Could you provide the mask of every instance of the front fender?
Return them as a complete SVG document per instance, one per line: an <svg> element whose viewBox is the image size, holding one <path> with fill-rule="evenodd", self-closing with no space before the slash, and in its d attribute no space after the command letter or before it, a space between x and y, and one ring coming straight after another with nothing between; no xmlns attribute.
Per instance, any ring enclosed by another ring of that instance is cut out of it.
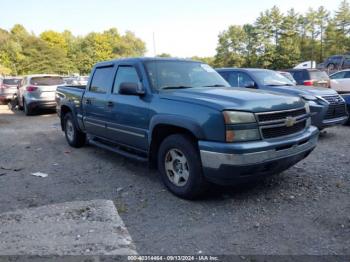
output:
<svg viewBox="0 0 350 262"><path fill-rule="evenodd" d="M205 139L205 135L203 131L203 128L193 119L188 117L172 115L170 114L163 114L161 115L157 115L152 118L150 122L150 136L148 137L152 138L153 131L156 126L161 124L164 125L170 125L186 129L192 133L196 138L200 140L204 140Z"/></svg>

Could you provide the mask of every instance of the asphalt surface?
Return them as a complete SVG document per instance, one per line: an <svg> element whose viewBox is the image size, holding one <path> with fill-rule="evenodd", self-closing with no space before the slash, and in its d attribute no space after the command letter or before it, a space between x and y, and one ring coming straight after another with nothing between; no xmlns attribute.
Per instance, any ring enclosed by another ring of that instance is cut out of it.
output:
<svg viewBox="0 0 350 262"><path fill-rule="evenodd" d="M124 158L104 150L90 146L79 149L70 148L66 142L55 113L47 112L35 116L27 117L21 112L12 112L5 106L0 106L0 213L31 207L82 200L107 199L113 201L133 240L139 254L248 254L255 255L268 254L293 255L308 254L321 255L350 255L350 127L337 127L329 129L321 138L317 148L308 158L278 176L245 187L214 187L203 199L196 201L186 201L173 196L163 187L156 171L148 169L145 165ZM45 178L32 176L35 171L45 173L49 176Z"/></svg>

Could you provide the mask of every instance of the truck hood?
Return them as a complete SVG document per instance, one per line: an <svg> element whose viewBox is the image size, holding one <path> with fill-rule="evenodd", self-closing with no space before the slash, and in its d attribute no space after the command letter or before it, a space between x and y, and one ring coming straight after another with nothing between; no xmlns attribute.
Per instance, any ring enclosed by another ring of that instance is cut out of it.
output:
<svg viewBox="0 0 350 262"><path fill-rule="evenodd" d="M322 96L332 95L336 95L337 93L336 91L329 88L316 87L300 86L272 86L274 87L268 86L270 87L265 87L266 89L264 90L267 90L275 92L279 92L281 93L299 96L305 95Z"/></svg>
<svg viewBox="0 0 350 262"><path fill-rule="evenodd" d="M254 112L276 111L285 110L303 107L305 103L299 98L294 96L284 95L272 92L256 90L252 90L244 88L220 87L215 88L209 87L211 88L196 88L161 91L160 96L161 99L166 99L199 104L208 107L214 108L220 111L226 109L247 111Z"/></svg>

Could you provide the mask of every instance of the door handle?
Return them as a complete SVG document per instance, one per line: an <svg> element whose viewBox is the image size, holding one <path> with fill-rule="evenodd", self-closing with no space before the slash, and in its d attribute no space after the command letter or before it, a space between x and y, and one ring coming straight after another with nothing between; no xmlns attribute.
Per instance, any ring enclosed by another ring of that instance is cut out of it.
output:
<svg viewBox="0 0 350 262"><path fill-rule="evenodd" d="M91 100L90 99L86 99L85 102L85 104L91 104Z"/></svg>
<svg viewBox="0 0 350 262"><path fill-rule="evenodd" d="M114 105L115 104L111 101L108 101L107 104L108 107L113 107Z"/></svg>

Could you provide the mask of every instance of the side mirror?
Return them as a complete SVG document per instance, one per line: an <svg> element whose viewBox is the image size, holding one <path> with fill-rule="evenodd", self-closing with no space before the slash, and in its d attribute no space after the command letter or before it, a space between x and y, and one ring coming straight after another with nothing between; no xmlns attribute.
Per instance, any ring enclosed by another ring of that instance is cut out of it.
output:
<svg viewBox="0 0 350 262"><path fill-rule="evenodd" d="M256 88L255 82L253 81L248 81L244 83L244 87L247 88Z"/></svg>
<svg viewBox="0 0 350 262"><path fill-rule="evenodd" d="M145 94L145 91L142 85L143 84L131 82L122 82L120 85L119 89L119 93L125 95L132 95L141 96Z"/></svg>

